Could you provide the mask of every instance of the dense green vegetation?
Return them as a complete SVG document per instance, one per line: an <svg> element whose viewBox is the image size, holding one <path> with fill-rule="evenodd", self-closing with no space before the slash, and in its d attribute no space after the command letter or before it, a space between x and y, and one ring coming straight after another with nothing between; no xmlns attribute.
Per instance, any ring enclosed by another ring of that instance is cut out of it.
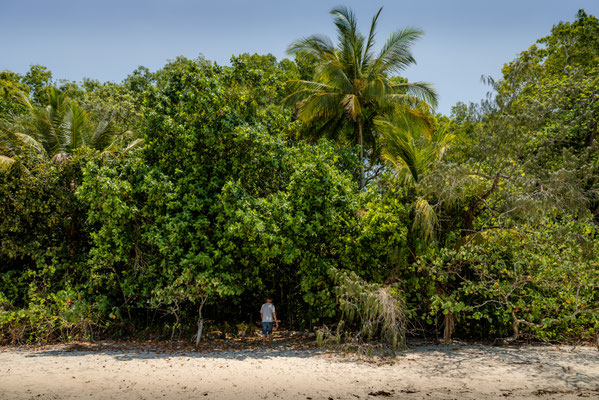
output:
<svg viewBox="0 0 599 400"><path fill-rule="evenodd" d="M326 325L339 341L379 339L394 345L403 343L403 334L443 337L482 338L533 337L554 340L587 339L599 333L599 146L597 135L599 112L599 20L580 11L574 22L556 24L549 34L504 66L501 79L489 82L494 96L478 105L457 104L449 117L433 113L437 95L429 84L413 83L395 75L415 62L409 49L422 32L408 28L393 33L379 51L375 51L376 14L367 37L359 33L352 11L343 8L332 10L339 42L317 35L295 41L288 50L295 60L247 54L232 57L228 67L202 59L176 58L154 73L141 66L120 83L54 81L46 67L35 65L24 75L9 71L0 74L0 343L38 342L92 337L160 334L164 338L191 338L201 322L235 333L255 324L264 295L272 295L284 327L307 330Z"/></svg>

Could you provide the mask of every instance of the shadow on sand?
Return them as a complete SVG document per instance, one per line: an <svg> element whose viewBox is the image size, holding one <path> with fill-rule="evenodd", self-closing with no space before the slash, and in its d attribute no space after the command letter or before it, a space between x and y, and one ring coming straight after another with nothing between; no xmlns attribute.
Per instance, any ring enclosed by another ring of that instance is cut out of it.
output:
<svg viewBox="0 0 599 400"><path fill-rule="evenodd" d="M476 364L480 370L502 368L506 375L519 374L532 381L539 380L558 383L572 389L582 389L599 390L599 373L591 372L599 362L599 353L594 347L550 346L537 345L513 346L463 345L418 345L410 348L408 352L403 354L403 359L414 360L421 358L433 358L437 361L433 364L419 366L425 375L430 377L441 376L448 378L467 378L472 364Z"/></svg>
<svg viewBox="0 0 599 400"><path fill-rule="evenodd" d="M305 339L294 339L281 335L276 335L271 345L263 346L261 338L226 339L217 339L203 342L196 348L184 342L176 342L171 344L167 342L116 342L110 341L88 342L81 342L59 345L47 346L27 354L26 357L68 357L85 355L100 354L111 356L120 361L125 361L137 359L166 359L174 356L201 359L225 359L229 360L264 359L287 357L308 358L323 354L322 350L317 348L313 340Z"/></svg>

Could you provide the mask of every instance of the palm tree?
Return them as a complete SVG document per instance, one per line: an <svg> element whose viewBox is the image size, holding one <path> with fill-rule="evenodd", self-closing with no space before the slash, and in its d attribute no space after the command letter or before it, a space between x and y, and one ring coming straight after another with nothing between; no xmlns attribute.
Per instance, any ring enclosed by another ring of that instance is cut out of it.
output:
<svg viewBox="0 0 599 400"><path fill-rule="evenodd" d="M405 183L412 184L418 184L422 176L434 168L436 164L443 156L456 135L447 132L447 126L435 129L424 121L409 114L398 114L391 116L377 117L374 122L381 137L382 145L382 157L393 165Z"/></svg>
<svg viewBox="0 0 599 400"><path fill-rule="evenodd" d="M433 239L438 220L435 210L425 198L419 194L418 185L424 176L435 168L456 136L447 132L447 126L435 129L425 121L410 114L397 114L390 117L380 117L375 120L375 124L382 139L383 148L381 157L392 164L405 184L410 185L414 193L418 196L414 204L414 218L413 229L420 231L426 241Z"/></svg>
<svg viewBox="0 0 599 400"><path fill-rule="evenodd" d="M125 152L137 147L142 143L141 139L132 140L133 132L127 131L120 133L115 131L109 119L105 119L97 123L92 122L91 116L80 106L69 99L65 93L53 87L48 87L47 92L47 99L48 105L44 107L34 106L26 96L21 97L28 110L28 115L10 124L4 123L0 125L0 170L6 171L11 168L15 161L14 157L18 154L59 162L68 158L75 150L84 146L101 151L106 158L113 158L121 148Z"/></svg>
<svg viewBox="0 0 599 400"><path fill-rule="evenodd" d="M7 173L16 168L18 173L29 172L22 163L17 163L15 157L19 154L29 159L34 158L46 158L46 154L44 148L39 142L29 135L14 130L12 125L4 121L0 121L0 172Z"/></svg>
<svg viewBox="0 0 599 400"><path fill-rule="evenodd" d="M288 54L314 59L317 63L315 75L312 81L306 80L289 81L293 91L285 100L285 105L297 107L299 120L316 123L316 128L323 132L327 129L333 129L338 134L344 130L351 132L351 140L360 147L360 189L364 187L364 126L374 118L379 111L397 107L403 112L410 112L424 105L435 108L437 100L436 92L425 82L410 83L403 80L395 79L391 76L416 63L410 51L411 44L422 35L422 31L412 28L406 28L393 33L377 54L374 49L376 24L382 7L372 19L368 37L363 36L357 29L356 19L351 9L342 7L331 10L337 30L338 42L336 47L328 37L321 35L314 35L294 41L288 48ZM374 132L366 132L372 136Z"/></svg>

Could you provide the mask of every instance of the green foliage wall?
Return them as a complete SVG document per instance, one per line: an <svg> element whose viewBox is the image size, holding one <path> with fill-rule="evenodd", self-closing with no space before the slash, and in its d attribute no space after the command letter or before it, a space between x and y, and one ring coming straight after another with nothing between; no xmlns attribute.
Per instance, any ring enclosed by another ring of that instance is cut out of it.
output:
<svg viewBox="0 0 599 400"><path fill-rule="evenodd" d="M165 334L191 333L202 304L209 320L255 322L264 295L273 296L285 326L303 328L337 321L342 315L332 270L378 292L392 293L385 301L405 300L407 333L485 338L530 335L547 340L589 338L598 331L599 277L597 239L599 171L597 161L597 63L599 22L581 11L574 23L559 23L548 35L503 68L503 78L492 84L497 97L478 106L457 105L452 119L437 115L430 123L433 136L446 131L451 138L411 183L400 179L397 169L373 156L367 187L359 191L359 150L341 141L311 140L310 126L297 120L291 110L281 108L289 80L312 78L315 60L278 61L272 56L242 54L231 59L231 66L220 66L204 59L177 58L155 73L140 67L120 84L93 81L58 83L95 123L110 115L119 131L134 130L130 136L143 138L143 148L126 148L128 142L116 143L109 156L83 146L53 161L11 148L11 166L0 174L0 341L16 343L135 333L151 327ZM7 132L27 113L13 98L22 92L37 106L44 106L43 94L51 83L51 72L34 65L26 75L0 72L0 128ZM368 126L373 146L382 151L380 138ZM0 155L7 156L8 142L0 135ZM414 140L414 151L427 150Z"/></svg>
<svg viewBox="0 0 599 400"><path fill-rule="evenodd" d="M142 307L145 301L174 310L184 304L189 307L207 292L213 302L225 301L230 309L251 314L247 299L257 305L268 292L283 301L290 323L310 324L335 313L335 303L328 271L331 266L359 271L362 275L381 280L386 274L376 268L390 269L390 252L367 252L362 246L376 242L378 246L403 247L405 238L402 216L378 211L376 218L365 210L360 218L361 205L375 208L372 203L366 204L344 167L352 164L345 152L326 142L316 146L304 144L290 145L285 130L276 135L270 133L271 127L261 123L249 127L246 109L236 109L234 101L226 101L228 94L216 67L205 61L178 59L157 73L158 83L148 96L148 121L145 138L147 145L139 157L117 167L90 165L85 170L86 179L77 194L90 208L89 223L98 227L92 233L94 245L90 253L99 277L106 277L115 269L121 289L132 307ZM375 226L379 223L389 223L393 228ZM287 125L293 122L280 110ZM112 286L112 281L101 284L107 289ZM372 236L377 229L386 235ZM404 210L397 204L394 212Z"/></svg>

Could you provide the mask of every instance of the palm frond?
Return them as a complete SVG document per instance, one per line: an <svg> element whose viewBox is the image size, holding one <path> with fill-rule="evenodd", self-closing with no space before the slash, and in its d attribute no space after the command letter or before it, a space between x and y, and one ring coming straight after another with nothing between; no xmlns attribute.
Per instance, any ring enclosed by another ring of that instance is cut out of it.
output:
<svg viewBox="0 0 599 400"><path fill-rule="evenodd" d="M423 175L433 169L444 154L453 139L453 135L448 133L446 125L443 129L434 130L430 121L426 116L415 112L405 111L392 117L378 118L374 121L381 136L383 145L382 154L383 158L392 163L399 174L404 176L404 178L415 183L419 182ZM409 175L404 174L409 170Z"/></svg>
<svg viewBox="0 0 599 400"><path fill-rule="evenodd" d="M302 80L292 80L287 82L292 90L309 90L315 92L329 92L334 91L334 87L331 86L324 83L312 81Z"/></svg>
<svg viewBox="0 0 599 400"><path fill-rule="evenodd" d="M454 133L448 132L448 127L449 129L450 121L442 127L436 130L433 135L431 139L433 143L437 145L438 158L441 159L454 141L456 137Z"/></svg>
<svg viewBox="0 0 599 400"><path fill-rule="evenodd" d="M392 33L380 52L376 60L372 63L371 74L377 76L383 74L389 74L393 72L398 72L403 70L408 66L416 62L410 50L410 48L417 39L423 35L423 31L415 28L406 28Z"/></svg>
<svg viewBox="0 0 599 400"><path fill-rule="evenodd" d="M420 177L420 166L421 162L418 159L418 155L414 145L413 138L410 131L397 126L389 121L378 119L375 122L383 139L382 157L391 163L400 174L409 170L409 176L413 182L418 182Z"/></svg>
<svg viewBox="0 0 599 400"><path fill-rule="evenodd" d="M53 87L49 87L46 92L48 104L46 107L36 107L32 105L28 116L20 122L23 127L25 132L34 138L43 145L48 154L55 154L65 150L65 143L68 139L63 130L63 128L67 122L65 118L70 108L70 100L59 90Z"/></svg>
<svg viewBox="0 0 599 400"><path fill-rule="evenodd" d="M13 158L1 155L0 156L0 172L5 173L6 173L11 170L12 167L15 162Z"/></svg>
<svg viewBox="0 0 599 400"><path fill-rule="evenodd" d="M419 135L417 136L424 135L429 140L433 140L435 132L434 126L427 107L423 105L421 108L413 107L403 107L400 105L395 107L394 113L399 117L395 118L395 122L409 130L414 134Z"/></svg>
<svg viewBox="0 0 599 400"><path fill-rule="evenodd" d="M139 148L144 144L144 140L139 138L128 143L126 147L122 148L118 142L118 139L114 141L108 146L104 148L100 154L104 159L109 160L115 160Z"/></svg>
<svg viewBox="0 0 599 400"><path fill-rule="evenodd" d="M110 119L104 119L97 124L92 134L88 145L92 148L99 150L101 150L110 145L115 139L117 135L114 129L114 125ZM122 133L125 134L126 132Z"/></svg>
<svg viewBox="0 0 599 400"><path fill-rule="evenodd" d="M337 116L332 116L326 119L319 118L308 121L305 123L299 133L300 137L313 142L321 138L325 138L337 142L343 142L347 140L346 133L346 128L348 124L348 120L344 112L338 112ZM356 141L352 140L352 146Z"/></svg>
<svg viewBox="0 0 599 400"><path fill-rule="evenodd" d="M404 83L393 84L392 88L395 94L403 94L411 96L429 105L432 109L436 108L438 101L438 95L436 91L430 83L422 82L402 82Z"/></svg>
<svg viewBox="0 0 599 400"><path fill-rule="evenodd" d="M127 153L142 147L144 143L144 139L139 138L134 140L126 146L124 150L123 148L123 153Z"/></svg>
<svg viewBox="0 0 599 400"><path fill-rule="evenodd" d="M343 93L353 93L355 89L350 79L346 74L341 65L337 62L329 62L322 65L319 69L316 76L318 80L325 82L329 88L328 91L332 91L334 90Z"/></svg>
<svg viewBox="0 0 599 400"><path fill-rule="evenodd" d="M40 156L44 156L46 154L42 144L30 135L15 130L19 127L8 127L0 124L0 148L3 148L10 156L14 156L23 152L29 153Z"/></svg>
<svg viewBox="0 0 599 400"><path fill-rule="evenodd" d="M319 93L324 93L333 92L336 90L331 86L318 82L299 80L295 80L293 81L288 81L288 85L292 91L288 96L283 99L283 104L288 107L294 106L299 102L303 100L312 95Z"/></svg>
<svg viewBox="0 0 599 400"><path fill-rule="evenodd" d="M316 93L304 100L301 104L298 115L302 121L307 121L316 118L327 118L335 115L338 113L343 96L337 93Z"/></svg>
<svg viewBox="0 0 599 400"><path fill-rule="evenodd" d="M330 60L336 58L335 47L330 38L324 35L310 35L312 36L305 37L291 43L287 49L287 53L291 55L309 54L321 60Z"/></svg>
<svg viewBox="0 0 599 400"><path fill-rule="evenodd" d="M334 23L337 27L339 44L338 51L340 62L344 66L346 74L353 79L357 79L361 75L362 56L365 38L357 30L357 22L354 14L348 7L339 7L334 9L330 12L334 17Z"/></svg>
<svg viewBox="0 0 599 400"><path fill-rule="evenodd" d="M362 108L358 96L351 94L347 94L349 95L344 96L341 102L343 105L348 116L354 121L356 120L359 115L361 115L361 110Z"/></svg>
<svg viewBox="0 0 599 400"><path fill-rule="evenodd" d="M336 25L338 32L338 39L340 42L348 38L354 38L357 33L357 21L355 15L352 10L344 6L333 8L330 12L334 17L334 24Z"/></svg>
<svg viewBox="0 0 599 400"><path fill-rule="evenodd" d="M372 100L380 104L384 104L386 99L387 94L391 91L391 87L388 83L388 80L382 77L378 77L375 79L370 80L362 92L363 96L368 100Z"/></svg>
<svg viewBox="0 0 599 400"><path fill-rule="evenodd" d="M72 104L67 110L64 116L59 133L62 137L61 144L61 151L70 153L75 149L84 145L91 146L91 142L92 140L89 133L88 124L89 119L86 112L82 108L75 104Z"/></svg>
<svg viewBox="0 0 599 400"><path fill-rule="evenodd" d="M16 99L19 103L23 104L28 110L32 110L34 107L29 98L25 93L20 91Z"/></svg>
<svg viewBox="0 0 599 400"><path fill-rule="evenodd" d="M414 216L413 229L421 232L424 239L427 240L433 240L435 229L438 224L438 218L434 209L425 198L419 198L416 202L414 208Z"/></svg>
<svg viewBox="0 0 599 400"><path fill-rule="evenodd" d="M47 155L42 143L41 143L31 136L27 134L19 132L15 132L14 134L16 138L18 138L19 143L22 145L21 149L28 151L33 150L33 152L39 155L43 156Z"/></svg>
<svg viewBox="0 0 599 400"><path fill-rule="evenodd" d="M376 15L372 18L371 25L369 32L366 46L364 50L363 59L363 65L369 65L372 59L372 49L375 44L376 26L379 16L382 11L383 7L381 7L378 11Z"/></svg>
<svg viewBox="0 0 599 400"><path fill-rule="evenodd" d="M406 94L391 93L385 96L385 103L393 109L399 108L402 109L420 109L424 107L428 107L428 105L420 99L410 95Z"/></svg>

